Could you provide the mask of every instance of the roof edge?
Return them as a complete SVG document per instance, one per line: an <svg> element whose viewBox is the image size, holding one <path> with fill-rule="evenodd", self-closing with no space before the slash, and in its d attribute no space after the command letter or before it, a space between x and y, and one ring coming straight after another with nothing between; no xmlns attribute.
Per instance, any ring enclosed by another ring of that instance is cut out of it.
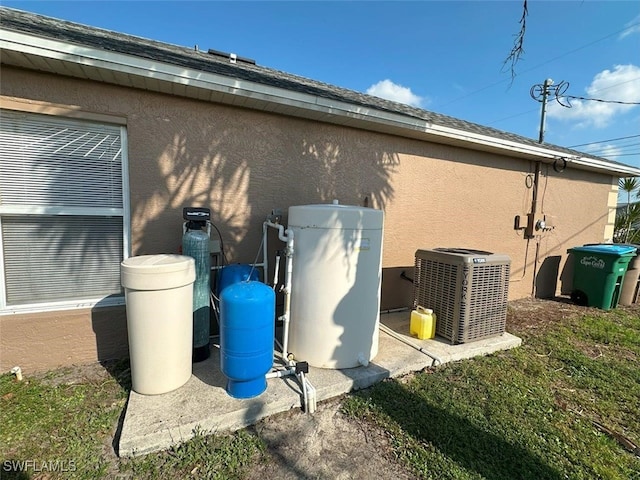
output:
<svg viewBox="0 0 640 480"><path fill-rule="evenodd" d="M565 149L547 144L534 145L449 127L403 113L389 111L324 97L311 93L296 92L283 88L215 73L181 67L173 64L117 52L109 51L18 31L6 29L0 24L0 49L26 55L44 58L81 66L85 69L90 68L154 80L151 85L164 82L214 92L219 96L212 101L238 105L233 99L243 97L240 106L316 120L439 143L500 153L526 159L551 163L560 158L580 169L595 171L621 177L640 176L640 168L598 158L583 155L579 152L569 153ZM70 77L73 69L66 69L62 73ZM166 89L157 88L154 90L166 93Z"/></svg>

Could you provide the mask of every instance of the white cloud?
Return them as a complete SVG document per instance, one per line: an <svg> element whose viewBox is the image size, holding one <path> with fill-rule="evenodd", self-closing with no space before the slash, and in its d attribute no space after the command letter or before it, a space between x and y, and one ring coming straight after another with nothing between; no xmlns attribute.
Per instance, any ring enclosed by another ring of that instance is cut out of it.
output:
<svg viewBox="0 0 640 480"><path fill-rule="evenodd" d="M605 70L595 75L591 83L585 90L585 94L581 95L574 93L570 87L566 94L610 101L632 102L640 103L640 66L630 65L617 65L611 70ZM574 122L576 127L582 128L587 127L603 128L607 126L617 117L638 106L615 103L607 103L595 101L570 99L572 108L566 108L553 101L549 104L548 111L549 117L561 120ZM562 103L567 103L565 98Z"/></svg>
<svg viewBox="0 0 640 480"><path fill-rule="evenodd" d="M629 22L625 24L625 30L620 34L618 38L622 39L635 33L640 33L640 14Z"/></svg>
<svg viewBox="0 0 640 480"><path fill-rule="evenodd" d="M367 89L366 93L370 95L405 104L416 107L422 107L426 100L426 99L415 94L409 88L396 84L389 79L385 79L373 85Z"/></svg>

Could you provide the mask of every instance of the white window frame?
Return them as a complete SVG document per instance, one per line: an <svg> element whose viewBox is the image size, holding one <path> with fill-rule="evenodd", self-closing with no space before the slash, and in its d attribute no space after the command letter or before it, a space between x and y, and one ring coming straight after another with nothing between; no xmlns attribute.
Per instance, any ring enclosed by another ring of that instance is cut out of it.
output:
<svg viewBox="0 0 640 480"><path fill-rule="evenodd" d="M121 154L122 182L122 208L66 207L25 207L0 205L0 316L21 313L31 313L100 307L120 306L125 304L124 294L90 298L82 298L57 302L49 301L30 304L12 305L6 305L6 295L5 274L2 229L2 218L10 216L41 215L51 216L63 215L117 216L122 218L123 228L123 259L129 258L131 254L131 231L130 202L128 158L128 144L127 129L123 121L119 118L112 122L105 120L107 116L87 114L86 118L75 109L68 109L60 106L56 106L48 111L40 109L37 113L50 114L54 116L79 118L96 123L97 119L92 117L99 117L99 123L109 124L119 126L122 150ZM10 105L7 109L6 102L0 102L3 109L13 110ZM30 109L15 108L15 110L29 112Z"/></svg>

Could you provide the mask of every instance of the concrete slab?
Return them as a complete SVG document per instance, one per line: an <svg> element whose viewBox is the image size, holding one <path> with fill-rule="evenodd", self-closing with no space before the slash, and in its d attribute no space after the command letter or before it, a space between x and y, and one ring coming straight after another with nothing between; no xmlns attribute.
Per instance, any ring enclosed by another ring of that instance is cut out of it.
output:
<svg viewBox="0 0 640 480"><path fill-rule="evenodd" d="M295 377L269 379L267 390L255 399L239 400L228 396L225 390L226 380L219 367L218 345L214 342L211 357L206 361L194 364L192 377L184 386L172 392L154 396L144 396L131 391L128 402L119 441L119 456L130 457L167 449L193 437L196 432L209 433L232 431L251 425L265 417L301 406L301 389ZM401 376L433 365L433 359L381 330L378 355L367 367L338 370L310 368L308 378L316 390L318 402L351 391L368 387L386 378ZM486 339L454 346L442 339L418 340L408 336L410 311L382 314L381 322L408 341L414 343L445 363L487 354L516 347L521 344L521 339L508 333Z"/></svg>

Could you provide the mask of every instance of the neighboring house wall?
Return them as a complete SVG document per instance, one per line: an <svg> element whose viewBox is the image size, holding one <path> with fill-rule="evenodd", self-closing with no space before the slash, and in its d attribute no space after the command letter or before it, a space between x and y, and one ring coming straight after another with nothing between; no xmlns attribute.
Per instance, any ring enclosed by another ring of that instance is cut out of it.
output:
<svg viewBox="0 0 640 480"><path fill-rule="evenodd" d="M12 68L2 67L2 96L14 103L35 102L45 110L48 103L67 106L89 114L106 114L125 118L127 125L131 214L132 255L177 252L180 246L183 206L205 206L211 208L212 220L222 233L229 262L253 262L260 244L262 223L273 207L285 210L292 205L329 202L336 197L342 204L368 204L385 210L382 309L409 306L412 296L412 285L399 276L403 271L411 278L416 249L446 246L467 247L508 254L512 260L510 299L526 297L532 294L534 269L538 272L537 295L547 296L570 291L570 271L565 263L567 248L589 242L601 242L610 219L610 193L617 180L606 175L567 168L562 174L543 164L540 182L539 209L554 217L555 229L527 242L513 227L515 215L524 215L530 210L534 164L519 159L227 106ZM16 365L35 370L126 355L124 309L111 309L103 315L100 308L89 310L1 316L1 371Z"/></svg>

